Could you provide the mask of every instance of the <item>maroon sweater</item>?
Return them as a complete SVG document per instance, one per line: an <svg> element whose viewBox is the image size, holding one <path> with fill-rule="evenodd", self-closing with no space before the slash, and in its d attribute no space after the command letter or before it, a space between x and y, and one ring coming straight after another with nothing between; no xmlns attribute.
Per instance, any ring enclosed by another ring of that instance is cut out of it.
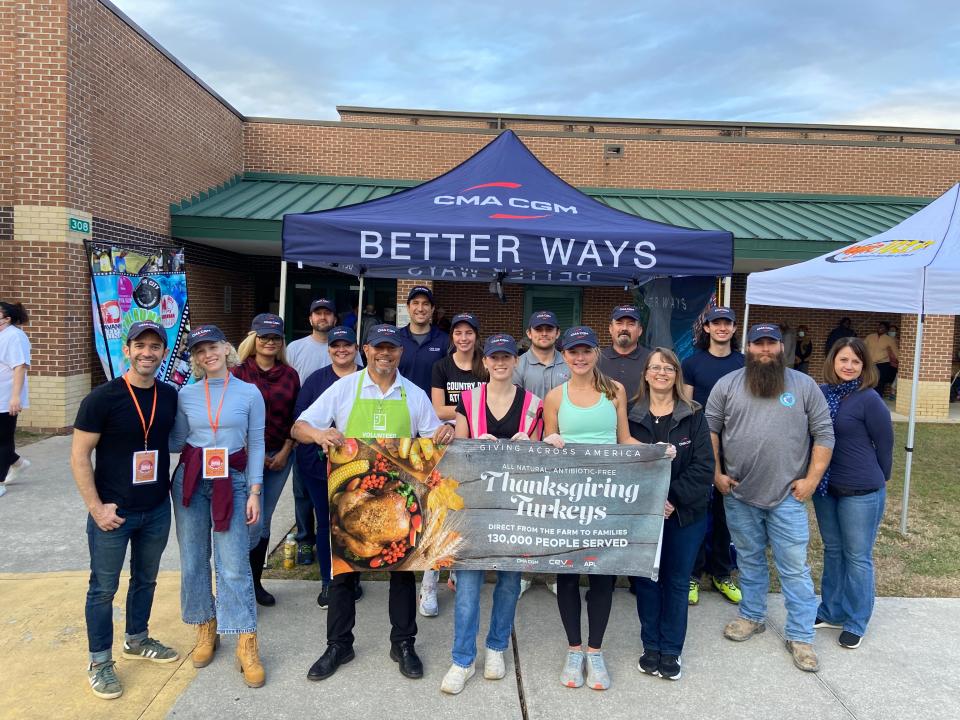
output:
<svg viewBox="0 0 960 720"><path fill-rule="evenodd" d="M251 356L241 364L232 368L231 373L240 379L256 385L262 394L265 404L265 448L268 453L278 452L290 436L290 431L294 422L294 409L297 396L300 390L299 376L292 367L278 362L269 370L264 371L256 363L255 358Z"/></svg>

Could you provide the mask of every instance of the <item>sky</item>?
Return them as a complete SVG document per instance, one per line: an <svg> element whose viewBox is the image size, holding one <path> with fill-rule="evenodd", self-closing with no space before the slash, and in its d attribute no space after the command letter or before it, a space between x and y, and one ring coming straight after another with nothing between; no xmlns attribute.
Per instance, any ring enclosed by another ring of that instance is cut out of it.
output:
<svg viewBox="0 0 960 720"><path fill-rule="evenodd" d="M113 0L117 6L244 115L326 120L337 120L336 105L530 114L758 122L834 123L960 129L960 4L957 0L792 2L639 2L503 0L413 2L280 0L225 3L219 0Z"/></svg>

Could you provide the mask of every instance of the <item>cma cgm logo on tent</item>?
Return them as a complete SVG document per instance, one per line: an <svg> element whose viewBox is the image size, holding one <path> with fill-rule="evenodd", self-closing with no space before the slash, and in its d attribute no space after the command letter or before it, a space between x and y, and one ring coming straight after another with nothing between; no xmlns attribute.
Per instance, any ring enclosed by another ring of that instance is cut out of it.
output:
<svg viewBox="0 0 960 720"><path fill-rule="evenodd" d="M886 241L876 241L852 246L826 257L826 261L836 263L861 261L875 258L894 258L914 255L925 250L937 242L933 240L888 240Z"/></svg>
<svg viewBox="0 0 960 720"><path fill-rule="evenodd" d="M548 201L525 198L518 195L502 198L492 194L481 194L474 191L493 188L503 188L515 191L523 186L518 182L498 181L474 185L463 190L457 195L440 195L434 197L434 204L452 206L490 206L537 212L542 214L533 214L506 212L494 212L488 216L491 219L526 220L545 218L555 214L578 214L576 205L563 205Z"/></svg>

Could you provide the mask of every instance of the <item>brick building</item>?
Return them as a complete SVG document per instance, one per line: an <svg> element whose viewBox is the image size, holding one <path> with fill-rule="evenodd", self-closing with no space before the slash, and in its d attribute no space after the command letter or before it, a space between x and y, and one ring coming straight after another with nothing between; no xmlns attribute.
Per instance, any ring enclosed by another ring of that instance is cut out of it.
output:
<svg viewBox="0 0 960 720"><path fill-rule="evenodd" d="M279 299L279 219L283 212L332 207L386 194L449 170L509 126L554 173L615 207L673 224L730 229L737 240L732 302L742 314L745 273L807 259L888 228L960 180L960 131L890 128L529 116L341 107L339 122L244 117L106 0L29 0L0 4L0 299L23 302L32 316L26 329L34 346L30 410L23 414L22 425L58 429L70 426L81 397L103 377L92 344L89 285L82 242L176 241L186 246L192 321L219 323L231 337L240 338L254 313L277 307ZM479 312L486 326L521 333L525 308L542 289L509 286L504 305L491 301L486 285L436 282L436 301L450 313L466 308ZM952 355L960 329L954 317L929 317L921 375L921 416L946 415ZM322 291L347 301L356 279L292 267L286 305L293 330L303 330L308 299ZM814 343L813 370L822 360L823 339L841 316L850 316L861 335L871 331L879 315L836 311L754 308L750 320L784 320L809 326ZM577 320L603 329L609 308L630 296L614 288L575 288ZM370 282L367 299L381 308L403 301L406 281ZM887 318L901 326L901 377L911 374L914 317ZM68 218L91 221L90 235L70 231ZM908 383L900 383L898 410L908 407Z"/></svg>

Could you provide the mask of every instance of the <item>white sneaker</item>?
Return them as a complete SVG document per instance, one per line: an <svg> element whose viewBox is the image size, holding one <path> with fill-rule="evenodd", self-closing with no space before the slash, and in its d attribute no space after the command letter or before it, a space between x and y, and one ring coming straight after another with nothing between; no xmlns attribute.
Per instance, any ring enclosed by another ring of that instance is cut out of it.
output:
<svg viewBox="0 0 960 720"><path fill-rule="evenodd" d="M503 651L498 651L486 648L484 664L484 678L488 680L498 680L506 676L506 671Z"/></svg>
<svg viewBox="0 0 960 720"><path fill-rule="evenodd" d="M28 459L21 457L17 462L9 467L5 481L6 482L10 482L16 480L23 472L29 468L32 464Z"/></svg>
<svg viewBox="0 0 960 720"><path fill-rule="evenodd" d="M471 663L470 667L464 668L453 664L444 677L441 686L441 691L445 693L454 695L458 694L463 690L466 683L475 673L475 664Z"/></svg>
<svg viewBox="0 0 960 720"><path fill-rule="evenodd" d="M5 486L5 483L0 483L0 497L1 497L6 494L7 490Z"/></svg>
<svg viewBox="0 0 960 720"><path fill-rule="evenodd" d="M528 579L523 578L520 582L520 595L522 596L531 586L532 582Z"/></svg>
<svg viewBox="0 0 960 720"><path fill-rule="evenodd" d="M556 581L551 583L547 583L547 586L553 595L556 596L557 594L557 585Z"/></svg>
<svg viewBox="0 0 960 720"><path fill-rule="evenodd" d="M421 615L425 617L436 617L439 612L436 588L436 580L435 576L432 583L428 581L421 584L418 607ZM427 578L427 572L423 576Z"/></svg>

